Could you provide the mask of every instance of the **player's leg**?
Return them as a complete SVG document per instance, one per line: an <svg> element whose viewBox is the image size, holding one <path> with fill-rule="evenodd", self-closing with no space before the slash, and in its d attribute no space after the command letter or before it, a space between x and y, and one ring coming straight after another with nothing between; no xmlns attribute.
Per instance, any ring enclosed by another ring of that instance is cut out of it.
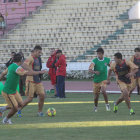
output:
<svg viewBox="0 0 140 140"><path fill-rule="evenodd" d="M25 95L28 97L24 100L22 108L28 105L28 103L32 102L33 98L34 98L34 94L36 91L35 92L36 84L31 82L27 82L26 84L26 88Z"/></svg>
<svg viewBox="0 0 140 140"><path fill-rule="evenodd" d="M129 97L129 93L127 89L124 89L122 92L124 99L125 102L129 110L130 109L131 109L130 101Z"/></svg>
<svg viewBox="0 0 140 140"><path fill-rule="evenodd" d="M108 102L108 97L106 91L107 81L102 81L101 87L101 91L103 95L105 102L106 110L109 111L110 111L110 106Z"/></svg>
<svg viewBox="0 0 140 140"><path fill-rule="evenodd" d="M140 78L137 79L138 85L137 87L138 95L140 95Z"/></svg>
<svg viewBox="0 0 140 140"><path fill-rule="evenodd" d="M22 109L26 106L31 102L32 102L33 98L34 97L28 97L24 100L23 104L22 108L21 106Z"/></svg>
<svg viewBox="0 0 140 140"><path fill-rule="evenodd" d="M11 108L7 106L2 106L4 107L0 107L0 117L2 117L3 116L5 111L9 109L11 109Z"/></svg>
<svg viewBox="0 0 140 140"><path fill-rule="evenodd" d="M4 107L0 107L0 117L2 117L3 116L5 111L9 109L11 109L11 107L7 106L2 106ZM4 98L6 97L4 97L5 93L4 94L2 90L2 95ZM5 100L7 103L6 99Z"/></svg>
<svg viewBox="0 0 140 140"><path fill-rule="evenodd" d="M129 98L136 87L137 85L137 83L138 81L136 79L132 78L131 81L132 81L130 87L129 94Z"/></svg>
<svg viewBox="0 0 140 140"><path fill-rule="evenodd" d="M115 103L114 101L114 110L113 108L114 113L117 113L118 109L118 105L123 101L124 101L124 97L122 89L123 91L123 89L127 89L127 88L126 84L122 83L124 82L118 81L118 84L117 82L119 89L120 87L120 89L122 93L121 95Z"/></svg>
<svg viewBox="0 0 140 140"><path fill-rule="evenodd" d="M138 84L137 87L137 94L140 95L140 88Z"/></svg>
<svg viewBox="0 0 140 140"><path fill-rule="evenodd" d="M106 104L108 104L108 97L106 92L106 88L104 87L102 87L101 90Z"/></svg>
<svg viewBox="0 0 140 140"><path fill-rule="evenodd" d="M133 108L132 110L129 97L129 93L127 88L126 90L123 90L123 94L125 102L130 112L130 115L134 115L135 114Z"/></svg>
<svg viewBox="0 0 140 140"><path fill-rule="evenodd" d="M11 119L10 118L17 112L18 108L18 104L16 100L15 95L9 95L3 92L2 94L6 101L9 107L10 108L11 108L7 116L3 119L3 123L6 124L12 124Z"/></svg>
<svg viewBox="0 0 140 140"><path fill-rule="evenodd" d="M43 116L42 109L43 111L44 102L45 98L45 94L39 94L38 98L39 96L38 109L38 116Z"/></svg>
<svg viewBox="0 0 140 140"><path fill-rule="evenodd" d="M23 102L23 103L22 107L19 107L17 115L20 116L21 116L21 110L31 102L32 102L33 98L34 98L35 88L35 84L30 82L27 82L26 85L26 89L25 94L27 97Z"/></svg>
<svg viewBox="0 0 140 140"><path fill-rule="evenodd" d="M118 109L118 105L125 100L124 97L125 91L122 91L122 93L120 97L118 99L114 104L114 111L113 109L114 113L117 113Z"/></svg>
<svg viewBox="0 0 140 140"><path fill-rule="evenodd" d="M10 119L14 114L15 116L15 114L18 110L18 103L17 105L13 105L15 106L11 108L6 118L8 119L4 119L5 121ZM11 119L10 122L11 124Z"/></svg>
<svg viewBox="0 0 140 140"><path fill-rule="evenodd" d="M14 114L15 116L15 114L18 110L18 106L15 106L15 108L11 108L7 116L5 117L4 118L2 122L4 123L2 124L12 124L11 118Z"/></svg>
<svg viewBox="0 0 140 140"><path fill-rule="evenodd" d="M22 106L18 107L18 109L17 116L20 117L22 116L21 111L21 110L31 102L32 102L33 98L34 97L30 97L28 96L23 102Z"/></svg>
<svg viewBox="0 0 140 140"><path fill-rule="evenodd" d="M135 85L130 84L126 84L120 81L119 80L118 85L122 93L121 95L116 102L116 105L118 105L127 98L127 95L129 100L130 102L129 96L130 90L133 88L131 87Z"/></svg>
<svg viewBox="0 0 140 140"><path fill-rule="evenodd" d="M124 97L122 93L121 95L118 99L115 104L118 105L122 102L124 101Z"/></svg>
<svg viewBox="0 0 140 140"><path fill-rule="evenodd" d="M17 91L15 95L16 100L18 103L18 114L17 112L18 117L21 117L21 112L19 108L23 108L23 101L21 96Z"/></svg>
<svg viewBox="0 0 140 140"><path fill-rule="evenodd" d="M11 107L7 106L4 106L0 107L0 117L2 117L3 116L5 111L9 109L11 109ZM4 98L5 98L3 94L4 94L2 90L2 94ZM5 100L6 102L6 99Z"/></svg>
<svg viewBox="0 0 140 140"><path fill-rule="evenodd" d="M39 99L38 106L38 116L44 116L43 112L42 112L44 104L45 99L45 95L44 88L42 83L38 84L36 84L36 91L38 94Z"/></svg>
<svg viewBox="0 0 140 140"><path fill-rule="evenodd" d="M119 104L124 100L127 106L130 111L130 115L131 115L135 114L132 108L131 107L129 96L129 93L130 85L128 85L124 83L120 82L119 84L120 90L121 88L122 94L120 98L119 98L114 106L115 107L117 108L118 104ZM115 113L115 110L114 111Z"/></svg>
<svg viewBox="0 0 140 140"><path fill-rule="evenodd" d="M98 102L100 91L101 88L100 83L93 83L93 87L94 99L94 111L97 112Z"/></svg>
<svg viewBox="0 0 140 140"><path fill-rule="evenodd" d="M128 89L123 89L122 92L122 94L116 102L116 105L119 105L122 101L126 101L125 102L129 110L131 108L130 104L129 93L127 90Z"/></svg>

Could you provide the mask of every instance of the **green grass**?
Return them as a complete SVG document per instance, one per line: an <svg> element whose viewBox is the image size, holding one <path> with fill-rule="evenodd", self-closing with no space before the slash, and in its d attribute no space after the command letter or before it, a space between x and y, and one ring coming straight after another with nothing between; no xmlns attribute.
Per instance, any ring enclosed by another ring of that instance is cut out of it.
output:
<svg viewBox="0 0 140 140"><path fill-rule="evenodd" d="M57 113L55 117L50 117L46 116L41 118L36 116L37 110L37 105L30 105L25 108L22 112L23 116L22 118L13 117L12 120L14 124L10 126L8 125L4 125L0 124L0 140L55 140L111 140L139 140L139 133L140 127L139 125L125 126L121 125L117 126L90 126L88 125L83 127L80 125L73 127L69 126L67 123L68 122L73 125L76 124L73 122L80 122L82 125L85 122L97 122L102 123L102 121L127 121L140 120L140 103L132 103L132 106L136 112L135 116L130 116L129 111L124 103L120 104L119 107L118 113L116 114L112 112L106 112L104 103L99 103L98 113L93 112L93 103L91 102L88 103L87 101L93 101L93 94L72 94L68 93L66 99L59 99L51 98L52 95L48 95L45 102L51 103L52 102L57 102L60 104L45 104L43 112L46 112L49 107L53 107L56 109ZM115 95L109 94L109 101L115 101L120 95ZM133 95L131 100L136 101L140 100L140 95ZM63 102L73 102L76 101L85 101L82 103L73 103L63 104ZM5 103L3 98L0 95L0 102L1 104ZM100 95L100 101L103 101L103 97ZM112 110L113 108L113 103L110 103ZM55 127L58 123L61 127ZM33 102L38 102L35 98ZM64 127L61 126L66 123ZM0 121L2 121L1 117ZM7 111L5 114L6 115Z"/></svg>

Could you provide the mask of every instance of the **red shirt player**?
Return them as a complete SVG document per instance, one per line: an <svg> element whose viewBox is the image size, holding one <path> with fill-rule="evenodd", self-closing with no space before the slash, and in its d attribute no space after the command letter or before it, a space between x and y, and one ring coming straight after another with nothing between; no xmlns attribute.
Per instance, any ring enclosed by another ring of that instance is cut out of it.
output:
<svg viewBox="0 0 140 140"><path fill-rule="evenodd" d="M51 56L49 57L47 62L46 65L49 69L49 73L48 73L50 77L51 81L51 84L54 86L55 96L57 96L56 91L56 69L57 68L53 67L54 62L55 64L56 58L56 52L54 48L52 48L50 54L51 52Z"/></svg>

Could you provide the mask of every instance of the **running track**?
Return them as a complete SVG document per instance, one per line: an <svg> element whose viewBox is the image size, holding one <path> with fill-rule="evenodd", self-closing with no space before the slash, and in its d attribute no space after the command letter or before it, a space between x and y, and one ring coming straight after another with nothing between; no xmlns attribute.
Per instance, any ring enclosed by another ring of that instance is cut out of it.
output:
<svg viewBox="0 0 140 140"><path fill-rule="evenodd" d="M91 81L66 81L66 90L69 90L80 91L78 90L83 91L92 91L93 89L93 82ZM110 91L120 91L120 88L119 90L118 86L116 82L112 82L111 84L107 86L107 90ZM43 84L46 90L49 90L53 88L53 86L52 86L50 81L43 81Z"/></svg>

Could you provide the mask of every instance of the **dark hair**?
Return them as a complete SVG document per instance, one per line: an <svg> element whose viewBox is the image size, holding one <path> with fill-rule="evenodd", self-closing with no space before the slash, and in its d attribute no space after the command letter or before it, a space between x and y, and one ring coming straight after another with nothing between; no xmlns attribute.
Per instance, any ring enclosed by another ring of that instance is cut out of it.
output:
<svg viewBox="0 0 140 140"><path fill-rule="evenodd" d="M50 50L55 50L55 48L50 48Z"/></svg>
<svg viewBox="0 0 140 140"><path fill-rule="evenodd" d="M101 52L100 53L104 54L104 52L103 48L99 48L95 51L97 52Z"/></svg>
<svg viewBox="0 0 140 140"><path fill-rule="evenodd" d="M56 54L61 53L62 53L62 50L57 50Z"/></svg>
<svg viewBox="0 0 140 140"><path fill-rule="evenodd" d="M20 55L24 55L23 52L19 52Z"/></svg>
<svg viewBox="0 0 140 140"><path fill-rule="evenodd" d="M37 44L34 48L34 50L42 50L42 47L38 45Z"/></svg>
<svg viewBox="0 0 140 140"><path fill-rule="evenodd" d="M118 52L119 53L115 53L114 56L118 59L122 59L122 54Z"/></svg>
<svg viewBox="0 0 140 140"><path fill-rule="evenodd" d="M17 54L15 52L11 52L11 54Z"/></svg>
<svg viewBox="0 0 140 140"><path fill-rule="evenodd" d="M13 62L21 62L22 61L22 57L21 54L17 53L18 54L15 54L13 58Z"/></svg>
<svg viewBox="0 0 140 140"><path fill-rule="evenodd" d="M35 50L31 50L31 53L35 52L33 51Z"/></svg>
<svg viewBox="0 0 140 140"><path fill-rule="evenodd" d="M134 52L140 52L140 47L138 47L134 49Z"/></svg>

